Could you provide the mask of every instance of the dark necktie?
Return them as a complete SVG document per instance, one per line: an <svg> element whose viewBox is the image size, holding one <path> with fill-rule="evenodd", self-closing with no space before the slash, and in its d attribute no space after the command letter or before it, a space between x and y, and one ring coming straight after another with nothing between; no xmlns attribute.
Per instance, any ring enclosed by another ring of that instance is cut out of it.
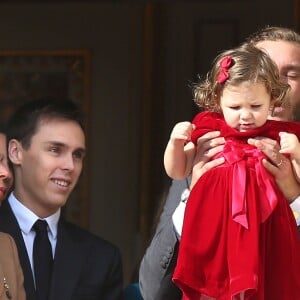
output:
<svg viewBox="0 0 300 300"><path fill-rule="evenodd" d="M37 220L33 227L36 233L36 236L34 241L33 250L33 260L35 279L37 300L44 300L48 299L48 295L51 278L53 259L51 245L48 237L48 233L47 229L48 225L46 221L42 220Z"/></svg>

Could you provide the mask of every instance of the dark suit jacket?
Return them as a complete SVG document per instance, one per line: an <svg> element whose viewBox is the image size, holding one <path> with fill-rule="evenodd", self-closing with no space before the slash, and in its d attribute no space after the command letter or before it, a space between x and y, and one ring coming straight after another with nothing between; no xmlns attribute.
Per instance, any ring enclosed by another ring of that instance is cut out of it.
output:
<svg viewBox="0 0 300 300"><path fill-rule="evenodd" d="M189 180L174 180L171 186L158 223L152 240L142 260L139 271L139 282L142 295L145 300L178 300L182 299L182 294L172 281L172 276L176 265L177 257L178 240L173 226L172 215L180 202L182 193L187 188L189 188Z"/></svg>
<svg viewBox="0 0 300 300"><path fill-rule="evenodd" d="M104 240L84 230L73 224L67 222L61 217L58 226L58 232L52 279L49 300L117 300L121 299L122 285L122 269L120 252L115 246ZM24 284L28 300L36 300L35 294L33 276L24 241L16 219L7 200L5 200L0 208L0 230L9 234L14 237L18 250L21 264L24 275Z"/></svg>

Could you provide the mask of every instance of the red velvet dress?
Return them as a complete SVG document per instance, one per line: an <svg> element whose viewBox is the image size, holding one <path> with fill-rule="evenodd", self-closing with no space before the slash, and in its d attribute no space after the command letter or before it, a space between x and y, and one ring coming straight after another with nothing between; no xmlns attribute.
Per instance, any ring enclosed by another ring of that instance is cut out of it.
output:
<svg viewBox="0 0 300 300"><path fill-rule="evenodd" d="M198 137L209 131L220 130L226 142L223 152L217 156L225 156L225 163L205 173L197 182L191 192L186 208L177 264L172 280L178 285L183 292L183 299L197 300L201 299L236 300L244 299L259 300L291 300L300 299L300 240L297 230L295 219L286 199L277 187L272 176L263 167L261 161L265 156L256 148L247 144L247 138L252 137L263 136L278 140L280 131L295 133L300 139L300 124L293 122L268 121L263 127L246 132L239 132L229 127L220 114L205 112L197 115L193 122L197 127L192 136L192 141L196 142Z"/></svg>

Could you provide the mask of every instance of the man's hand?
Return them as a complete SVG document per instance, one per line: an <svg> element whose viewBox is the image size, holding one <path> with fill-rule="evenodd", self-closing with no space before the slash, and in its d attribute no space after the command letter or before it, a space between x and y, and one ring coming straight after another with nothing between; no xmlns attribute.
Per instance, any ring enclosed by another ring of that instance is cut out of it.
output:
<svg viewBox="0 0 300 300"><path fill-rule="evenodd" d="M220 137L220 131L212 131L214 132L209 132L200 137L197 142L197 149L193 164L192 177L190 188L191 189L200 177L206 172L211 169L224 163L224 159L223 157L211 160L213 156L223 150L225 141L224 137Z"/></svg>
<svg viewBox="0 0 300 300"><path fill-rule="evenodd" d="M248 140L248 144L255 146L263 152L270 160L265 159L264 158L262 162L265 168L273 175L278 186L288 201L291 202L297 198L300 194L300 187L295 177L290 160L283 155L279 152L280 148L279 144L274 140L267 138L260 137L256 138L252 138Z"/></svg>

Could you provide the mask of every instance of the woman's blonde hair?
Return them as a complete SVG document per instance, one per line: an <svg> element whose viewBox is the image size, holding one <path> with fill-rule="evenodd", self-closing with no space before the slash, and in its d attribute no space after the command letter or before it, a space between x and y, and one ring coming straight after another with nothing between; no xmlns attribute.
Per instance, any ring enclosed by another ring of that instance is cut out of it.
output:
<svg viewBox="0 0 300 300"><path fill-rule="evenodd" d="M290 88L288 84L280 80L279 72L277 66L266 53L249 44L244 44L239 47L229 50L223 52L217 56L213 63L212 69L207 75L206 79L194 85L194 102L200 107L206 110L220 112L220 99L223 89L228 85L237 85L244 82L257 83L263 83L271 96L271 103L272 109L283 105L286 98L286 95ZM229 58L231 62L230 66L224 71L228 73L228 78L220 82L220 75L225 69L219 65L227 58Z"/></svg>

